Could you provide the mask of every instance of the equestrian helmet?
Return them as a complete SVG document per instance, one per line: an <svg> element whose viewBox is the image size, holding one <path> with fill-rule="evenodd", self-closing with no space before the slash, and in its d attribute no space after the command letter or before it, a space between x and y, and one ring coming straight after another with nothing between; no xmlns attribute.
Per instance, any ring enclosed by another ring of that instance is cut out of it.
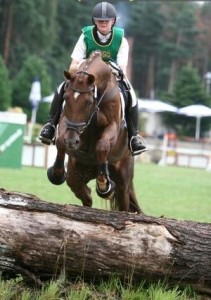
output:
<svg viewBox="0 0 211 300"><path fill-rule="evenodd" d="M107 2L100 2L102 3L98 3L93 9L92 14L92 19L94 23L94 20L110 20L115 19L116 22L117 14L116 16L116 11L115 7L111 4Z"/></svg>

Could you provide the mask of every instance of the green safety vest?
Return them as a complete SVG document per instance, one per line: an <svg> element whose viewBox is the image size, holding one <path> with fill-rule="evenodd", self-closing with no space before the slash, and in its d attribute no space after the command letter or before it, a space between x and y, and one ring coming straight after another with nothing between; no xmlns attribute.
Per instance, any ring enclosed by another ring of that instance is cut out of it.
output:
<svg viewBox="0 0 211 300"><path fill-rule="evenodd" d="M86 59L93 51L98 50L102 51L102 57L103 61L107 62L111 60L116 62L117 58L117 55L124 35L124 31L122 28L114 27L113 26L112 33L112 37L110 43L107 45L102 45L96 42L96 41L93 34L93 30L94 26L88 26L81 29L84 34L84 39L86 46L87 50L86 51Z"/></svg>

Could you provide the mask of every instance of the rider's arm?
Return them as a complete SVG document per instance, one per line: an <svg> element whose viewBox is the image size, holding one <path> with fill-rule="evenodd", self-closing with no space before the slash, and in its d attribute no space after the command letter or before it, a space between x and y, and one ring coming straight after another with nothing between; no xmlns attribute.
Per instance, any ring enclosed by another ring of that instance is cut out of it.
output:
<svg viewBox="0 0 211 300"><path fill-rule="evenodd" d="M81 34L81 35L78 40L75 46L71 55L72 60L69 68L69 72L75 72L78 68L79 63L85 58L86 54L86 46L84 40L84 34Z"/></svg>
<svg viewBox="0 0 211 300"><path fill-rule="evenodd" d="M71 63L69 67L69 72L71 73L75 73L77 71L79 63L77 60L72 59Z"/></svg>
<svg viewBox="0 0 211 300"><path fill-rule="evenodd" d="M119 65L123 71L126 76L126 72L128 61L129 49L129 45L127 39L123 37L119 50L117 56L117 65Z"/></svg>

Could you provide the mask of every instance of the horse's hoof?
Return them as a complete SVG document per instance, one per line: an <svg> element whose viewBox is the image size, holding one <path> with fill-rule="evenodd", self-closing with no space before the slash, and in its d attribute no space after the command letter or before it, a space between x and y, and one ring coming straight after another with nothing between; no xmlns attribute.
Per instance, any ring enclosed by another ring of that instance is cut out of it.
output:
<svg viewBox="0 0 211 300"><path fill-rule="evenodd" d="M50 182L55 185L60 185L64 183L66 179L66 174L64 171L63 174L60 176L55 176L54 171L54 167L49 167L51 168L48 168L47 172L47 176Z"/></svg>
<svg viewBox="0 0 211 300"><path fill-rule="evenodd" d="M112 198L113 195L115 190L115 183L111 180L109 180L108 185L108 189L105 191L103 191L99 190L98 183L96 186L96 191L98 196L105 199L109 199Z"/></svg>

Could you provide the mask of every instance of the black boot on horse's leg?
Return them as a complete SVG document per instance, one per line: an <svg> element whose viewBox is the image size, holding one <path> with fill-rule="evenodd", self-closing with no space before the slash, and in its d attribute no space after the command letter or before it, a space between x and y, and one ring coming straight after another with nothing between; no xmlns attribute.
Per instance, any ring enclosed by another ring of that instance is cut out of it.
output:
<svg viewBox="0 0 211 300"><path fill-rule="evenodd" d="M141 142L143 142L143 138L139 135L138 134L138 106L137 104L129 109L128 109L126 118L128 130L129 143L129 147L131 152L133 156L140 154L146 151L146 145Z"/></svg>
<svg viewBox="0 0 211 300"><path fill-rule="evenodd" d="M49 116L48 121L43 127L41 130L39 138L40 139L42 143L49 145L53 142L54 142L55 134L55 130L59 120L63 102L64 87L65 81L60 87L59 91L56 91L54 95L53 102L52 100Z"/></svg>
<svg viewBox="0 0 211 300"><path fill-rule="evenodd" d="M108 163L109 162L105 162L105 163L98 165L98 174L96 180L96 191L99 197L106 199L110 199L113 195L115 189L115 185L114 181L111 180L109 176ZM103 190L101 189L102 187L103 185ZM100 186L101 184L101 188Z"/></svg>

